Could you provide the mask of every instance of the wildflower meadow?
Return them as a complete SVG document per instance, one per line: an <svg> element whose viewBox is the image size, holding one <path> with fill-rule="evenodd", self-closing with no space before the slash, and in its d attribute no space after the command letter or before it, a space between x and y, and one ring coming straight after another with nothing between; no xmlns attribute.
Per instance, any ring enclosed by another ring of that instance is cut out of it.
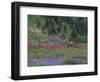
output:
<svg viewBox="0 0 100 82"><path fill-rule="evenodd" d="M88 47L87 44L88 40L87 35L88 37L87 25L88 27L87 20L88 20L87 17L80 17L58 16L51 16L33 15L28 15L27 17L28 25L27 23L28 33L28 59L27 64L29 67L34 66L45 66L62 65L74 65L87 64L88 62L88 56L87 51Z"/></svg>

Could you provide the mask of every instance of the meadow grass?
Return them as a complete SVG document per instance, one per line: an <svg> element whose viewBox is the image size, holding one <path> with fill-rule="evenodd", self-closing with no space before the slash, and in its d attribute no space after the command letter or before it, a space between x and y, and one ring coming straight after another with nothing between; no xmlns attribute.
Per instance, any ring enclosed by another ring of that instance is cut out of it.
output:
<svg viewBox="0 0 100 82"><path fill-rule="evenodd" d="M34 57L38 58L45 57L53 57L66 56L73 56L79 54L80 55L87 56L87 50L85 47L84 49L78 48L71 48L60 50L54 49L56 50L52 49L41 49L33 48L29 48L29 51L28 52L30 57Z"/></svg>

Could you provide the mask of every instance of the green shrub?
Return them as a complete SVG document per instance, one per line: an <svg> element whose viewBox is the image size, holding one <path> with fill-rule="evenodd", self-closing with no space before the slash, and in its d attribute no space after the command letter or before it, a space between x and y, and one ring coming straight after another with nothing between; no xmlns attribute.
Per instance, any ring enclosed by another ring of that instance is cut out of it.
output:
<svg viewBox="0 0 100 82"><path fill-rule="evenodd" d="M79 40L80 43L87 43L87 37L85 36L81 36Z"/></svg>

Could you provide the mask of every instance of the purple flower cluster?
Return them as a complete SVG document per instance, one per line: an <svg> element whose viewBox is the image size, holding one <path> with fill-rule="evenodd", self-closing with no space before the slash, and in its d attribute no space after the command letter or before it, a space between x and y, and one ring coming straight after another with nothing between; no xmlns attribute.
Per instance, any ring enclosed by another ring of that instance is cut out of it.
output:
<svg viewBox="0 0 100 82"><path fill-rule="evenodd" d="M28 58L28 66L33 66L34 65L39 66L43 65L42 66L55 65L62 65L63 62L72 62L74 64L81 64L81 61L83 60L73 58L71 57L47 57L45 58L41 58L37 59L33 58Z"/></svg>

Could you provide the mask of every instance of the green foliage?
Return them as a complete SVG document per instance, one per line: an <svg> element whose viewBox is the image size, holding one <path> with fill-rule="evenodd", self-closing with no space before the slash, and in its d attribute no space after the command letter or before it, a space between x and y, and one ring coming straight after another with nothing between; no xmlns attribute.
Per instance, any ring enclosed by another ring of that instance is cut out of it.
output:
<svg viewBox="0 0 100 82"><path fill-rule="evenodd" d="M33 43L36 42L47 42L48 38L47 40L47 35L40 33L36 33L36 32L32 34L32 36L33 40L32 38Z"/></svg>
<svg viewBox="0 0 100 82"><path fill-rule="evenodd" d="M81 36L79 42L82 43L87 43L87 37L85 36Z"/></svg>
<svg viewBox="0 0 100 82"><path fill-rule="evenodd" d="M75 64L75 62L71 60L69 61L65 61L61 64Z"/></svg>
<svg viewBox="0 0 100 82"><path fill-rule="evenodd" d="M79 42L79 40L80 36L76 30L73 30L71 36L70 35L70 40L74 42Z"/></svg>
<svg viewBox="0 0 100 82"><path fill-rule="evenodd" d="M47 42L48 40L48 36L39 29L35 27L34 27L30 29L28 33L28 36L29 40L33 41L31 42L34 43L43 42Z"/></svg>
<svg viewBox="0 0 100 82"><path fill-rule="evenodd" d="M47 35L55 35L62 38L67 44L69 41L78 42L85 43L87 42L87 38L84 38L87 36L87 18L85 17L71 17L55 16L42 16L38 15L40 16L34 15L28 15L28 38L31 39L33 38L37 40L37 41L41 41L42 39L46 41L47 41ZM36 32L37 35L34 35L34 32L31 30L34 30L34 28L42 32L38 33ZM85 37L81 37L81 36L85 36Z"/></svg>
<svg viewBox="0 0 100 82"><path fill-rule="evenodd" d="M80 55L86 56L87 53L87 49L79 49L77 48L77 49L76 48L70 48L66 50L62 50L62 51L61 50L56 50L55 52L53 52L54 50L53 49L36 49L36 48L34 48L33 49L31 48L29 49L29 55L30 57L36 58L36 57L41 58L41 57L58 57L59 55L60 57L65 57L68 56L68 57L73 57L75 55L79 54ZM53 52L53 53L52 52ZM62 53L61 53L62 52Z"/></svg>

